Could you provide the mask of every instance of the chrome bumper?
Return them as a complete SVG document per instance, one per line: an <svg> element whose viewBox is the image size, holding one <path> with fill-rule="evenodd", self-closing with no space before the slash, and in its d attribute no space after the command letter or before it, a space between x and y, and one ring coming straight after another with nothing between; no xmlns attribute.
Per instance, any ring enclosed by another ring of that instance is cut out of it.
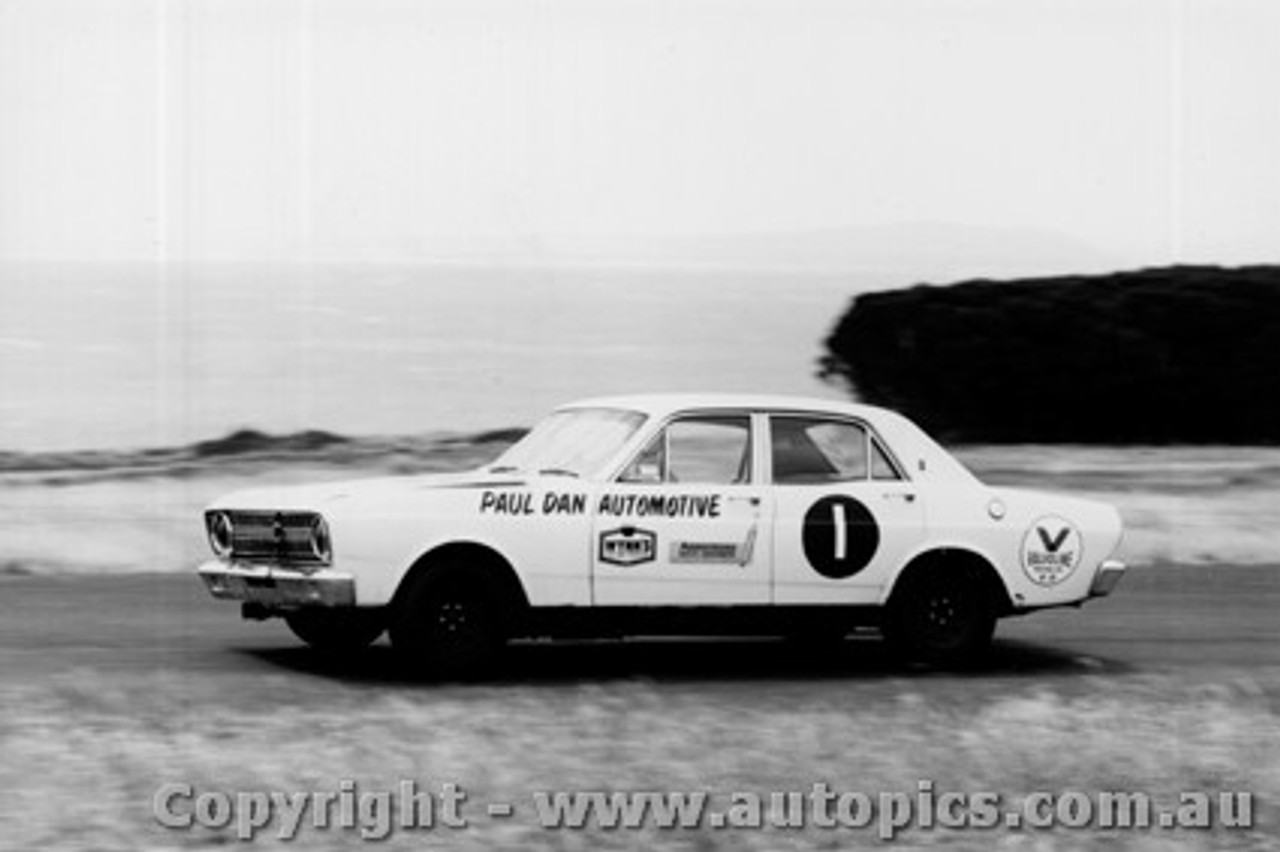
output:
<svg viewBox="0 0 1280 852"><path fill-rule="evenodd" d="M325 569L308 574L274 568L270 566L235 563L210 562L198 567L197 573L215 598L258 604L269 609L289 609L301 607L346 607L355 605L355 584L352 575Z"/></svg>
<svg viewBox="0 0 1280 852"><path fill-rule="evenodd" d="M1101 597L1109 595L1114 589L1126 571L1126 564L1118 560L1105 560L1099 567L1090 587L1089 593L1090 597Z"/></svg>

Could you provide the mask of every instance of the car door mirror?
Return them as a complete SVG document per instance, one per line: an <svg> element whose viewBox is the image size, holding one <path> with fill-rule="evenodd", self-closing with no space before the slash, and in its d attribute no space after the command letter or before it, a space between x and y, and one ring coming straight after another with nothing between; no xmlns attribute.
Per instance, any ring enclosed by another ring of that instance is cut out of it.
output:
<svg viewBox="0 0 1280 852"><path fill-rule="evenodd" d="M637 465L634 472L633 481L644 483L660 483L662 480L660 465L656 463L648 463L642 462Z"/></svg>
<svg viewBox="0 0 1280 852"><path fill-rule="evenodd" d="M618 478L620 482L635 484L656 484L662 482L661 466L658 462L636 461Z"/></svg>

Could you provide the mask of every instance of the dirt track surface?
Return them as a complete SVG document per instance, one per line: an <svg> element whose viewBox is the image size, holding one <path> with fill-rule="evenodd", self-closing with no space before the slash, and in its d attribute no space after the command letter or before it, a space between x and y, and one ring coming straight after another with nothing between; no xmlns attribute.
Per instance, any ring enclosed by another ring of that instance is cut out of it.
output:
<svg viewBox="0 0 1280 852"><path fill-rule="evenodd" d="M524 645L511 649L502 671L490 683L540 686L640 678L673 690L755 693L776 700L782 695L838 688L855 688L860 700L891 699L905 689L938 697L980 701L1042 684L1065 693L1098 689L1098 677L1123 679L1152 674L1173 675L1189 684L1218 682L1224 675L1256 680L1276 703L1280 650L1280 567L1165 567L1132 570L1112 597L1085 606L1002 621L989 660L972 672L944 673L895 666L875 639L853 639L840 645L813 648L779 641L660 641ZM0 582L0 687L91 671L99 675L161 675L171 689L188 679L219 684L218 695L231 707L310 700L332 689L429 690L438 686L403 673L385 642L354 660L324 660L300 645L281 621L242 622L236 605L212 601L194 576L153 574L107 577L11 577Z"/></svg>

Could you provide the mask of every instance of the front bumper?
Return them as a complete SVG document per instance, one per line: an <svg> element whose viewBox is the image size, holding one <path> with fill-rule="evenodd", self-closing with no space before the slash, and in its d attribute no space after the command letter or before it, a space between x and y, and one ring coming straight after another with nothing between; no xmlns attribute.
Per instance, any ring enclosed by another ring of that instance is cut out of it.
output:
<svg viewBox="0 0 1280 852"><path fill-rule="evenodd" d="M1099 567L1090 586L1089 597L1104 597L1111 593L1124 575L1127 566L1119 560L1105 560Z"/></svg>
<svg viewBox="0 0 1280 852"><path fill-rule="evenodd" d="M215 598L258 604L268 609L294 609L304 607L347 607L355 605L355 582L351 575L329 569L322 569L309 574L263 565L240 563L207 562L198 568L197 572Z"/></svg>

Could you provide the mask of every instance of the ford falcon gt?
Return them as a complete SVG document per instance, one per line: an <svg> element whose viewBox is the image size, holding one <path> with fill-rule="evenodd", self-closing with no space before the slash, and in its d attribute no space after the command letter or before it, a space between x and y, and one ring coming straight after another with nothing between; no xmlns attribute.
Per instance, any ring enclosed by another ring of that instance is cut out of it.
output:
<svg viewBox="0 0 1280 852"><path fill-rule="evenodd" d="M582 400L557 409L487 467L465 473L417 475L237 492L212 503L203 519L214 558L197 570L213 596L241 602L244 617L281 617L303 642L327 653L360 649L387 633L392 646L423 671L452 678L482 672L510 639L663 635L760 635L841 638L857 628L876 628L905 656L947 665L971 659L988 645L998 619L1109 595L1126 569L1114 556L1123 531L1117 510L1098 502L986 485L907 418L883 408L785 396L637 395Z"/></svg>

